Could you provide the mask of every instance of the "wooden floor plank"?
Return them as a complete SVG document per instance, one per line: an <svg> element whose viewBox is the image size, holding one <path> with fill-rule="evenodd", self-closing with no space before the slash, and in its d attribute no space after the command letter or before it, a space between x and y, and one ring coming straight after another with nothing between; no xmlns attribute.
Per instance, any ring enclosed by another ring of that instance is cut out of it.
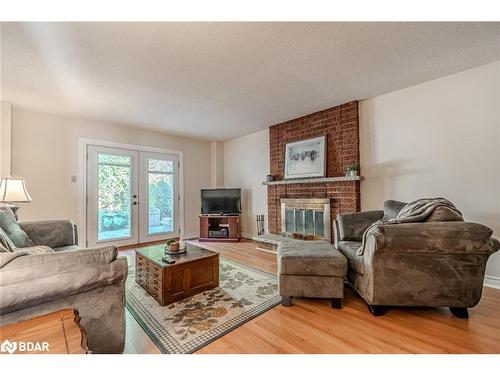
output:
<svg viewBox="0 0 500 375"><path fill-rule="evenodd" d="M462 320L452 316L446 308L411 308L391 309L383 317L374 317L368 311L365 302L346 286L343 310L331 309L329 301L317 299L294 299L294 305L290 307L278 306L266 312L196 352L201 354L220 353L500 353L500 289L484 288L482 301L470 311L470 320ZM238 243L192 242L219 253L227 258L270 273L277 273L276 255L268 252L257 250L254 241L244 240ZM127 310L127 328L125 353L159 353L158 349ZM133 262L135 250L131 248L120 252Z"/></svg>

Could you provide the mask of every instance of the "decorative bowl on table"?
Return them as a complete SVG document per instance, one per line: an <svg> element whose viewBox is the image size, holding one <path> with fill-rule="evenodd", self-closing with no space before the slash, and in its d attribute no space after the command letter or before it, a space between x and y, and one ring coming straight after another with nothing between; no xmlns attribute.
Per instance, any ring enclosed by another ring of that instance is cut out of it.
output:
<svg viewBox="0 0 500 375"><path fill-rule="evenodd" d="M166 242L165 250L165 254L171 255L175 255L182 254L186 252L186 247L182 248L181 247L180 241L178 241L171 239Z"/></svg>

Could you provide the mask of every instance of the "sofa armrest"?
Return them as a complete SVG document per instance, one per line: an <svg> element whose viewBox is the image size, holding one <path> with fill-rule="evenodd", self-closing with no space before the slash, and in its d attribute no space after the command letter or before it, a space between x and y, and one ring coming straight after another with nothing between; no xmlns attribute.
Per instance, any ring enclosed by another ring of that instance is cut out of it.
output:
<svg viewBox="0 0 500 375"><path fill-rule="evenodd" d="M500 246L497 240L491 238L492 233L491 229L483 225L475 223L453 222L426 222L422 223L413 223L386 225L380 225L373 229L367 237L366 244L366 248L375 247L377 251L428 253L458 253L491 254L498 250Z"/></svg>
<svg viewBox="0 0 500 375"><path fill-rule="evenodd" d="M374 211L369 211L345 214L338 214L335 221L336 241L362 241L363 234L368 227L383 217L384 213L382 210L372 210Z"/></svg>
<svg viewBox="0 0 500 375"><path fill-rule="evenodd" d="M55 300L108 285L125 282L127 274L127 260L123 257L117 257L117 247L106 247L106 248L82 250L72 252L22 256L13 260L0 270L0 309L1 315L20 309Z"/></svg>
<svg viewBox="0 0 500 375"><path fill-rule="evenodd" d="M76 245L78 242L76 225L70 220L47 220L43 221L27 221L18 223L35 245L42 245L54 248Z"/></svg>

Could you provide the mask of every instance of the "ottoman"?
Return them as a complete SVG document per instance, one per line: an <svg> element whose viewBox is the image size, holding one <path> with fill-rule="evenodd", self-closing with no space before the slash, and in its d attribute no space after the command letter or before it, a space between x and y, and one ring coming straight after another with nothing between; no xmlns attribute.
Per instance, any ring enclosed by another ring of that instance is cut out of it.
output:
<svg viewBox="0 0 500 375"><path fill-rule="evenodd" d="M282 299L282 305L291 306L293 297L332 298L332 307L340 309L343 296L344 280L347 273L347 261L343 254L336 249L331 243L324 241L300 241L281 241L278 246L278 270L279 288Z"/></svg>

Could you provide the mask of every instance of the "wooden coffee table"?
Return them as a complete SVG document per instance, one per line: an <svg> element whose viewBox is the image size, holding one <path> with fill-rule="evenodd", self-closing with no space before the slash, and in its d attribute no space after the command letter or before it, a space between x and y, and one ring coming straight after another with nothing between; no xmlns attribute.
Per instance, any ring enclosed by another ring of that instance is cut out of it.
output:
<svg viewBox="0 0 500 375"><path fill-rule="evenodd" d="M175 260L175 264L168 264L161 261L164 254L164 245L155 245L136 250L136 282L157 300L160 305L167 305L210 289L217 287L219 284L219 254L192 244L187 244L187 250L185 254L177 255L168 255L171 259Z"/></svg>

